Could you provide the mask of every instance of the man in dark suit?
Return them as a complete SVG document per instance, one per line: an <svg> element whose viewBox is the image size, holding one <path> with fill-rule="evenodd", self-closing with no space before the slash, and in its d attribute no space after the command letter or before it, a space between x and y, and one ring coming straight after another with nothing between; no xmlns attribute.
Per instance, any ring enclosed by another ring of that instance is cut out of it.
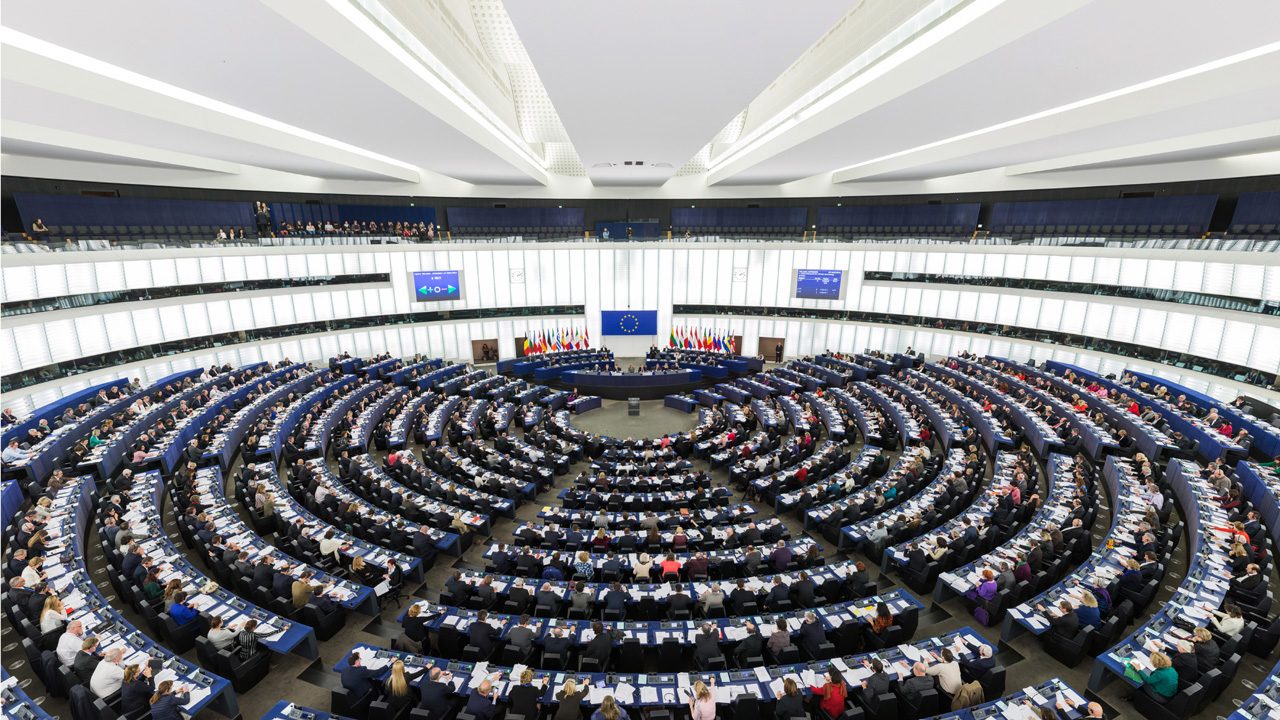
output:
<svg viewBox="0 0 1280 720"><path fill-rule="evenodd" d="M604 607L606 610L620 612L625 619L627 605L631 598L628 592L624 589L620 583L614 581L604 598Z"/></svg>
<svg viewBox="0 0 1280 720"><path fill-rule="evenodd" d="M785 544L785 542L780 540L773 551L770 556L770 565L776 573L780 573L785 572L788 568L792 559L792 551Z"/></svg>
<svg viewBox="0 0 1280 720"><path fill-rule="evenodd" d="M551 634L543 639L544 658L547 654L554 654L560 657L562 661L567 659L571 643L569 639L564 636L563 625L557 625L551 628Z"/></svg>
<svg viewBox="0 0 1280 720"><path fill-rule="evenodd" d="M431 535L431 529L426 525L419 526L419 532L414 534L412 542L413 552L415 556L426 559L435 556L435 543Z"/></svg>
<svg viewBox="0 0 1280 720"><path fill-rule="evenodd" d="M373 691L378 672L362 666L362 658L358 652L352 652L348 659L348 666L341 671L341 684L348 692L353 700L365 697L369 693Z"/></svg>
<svg viewBox="0 0 1280 720"><path fill-rule="evenodd" d="M781 577L775 576L772 581L771 587L765 599L764 606L767 610L776 611L784 607L784 604L789 601L790 595L790 588L783 582Z"/></svg>
<svg viewBox="0 0 1280 720"><path fill-rule="evenodd" d="M492 650L494 640L499 632L487 622L487 611L481 610L468 629L468 644L479 648L481 658L487 658Z"/></svg>
<svg viewBox="0 0 1280 720"><path fill-rule="evenodd" d="M804 620L799 628L798 646L804 651L815 657L819 654L821 645L827 641L825 633L815 614L811 612L806 612Z"/></svg>
<svg viewBox="0 0 1280 720"><path fill-rule="evenodd" d="M800 571L798 581L792 586L797 606L807 608L814 607L816 603L816 595L817 587L815 582L808 576L807 572Z"/></svg>
<svg viewBox="0 0 1280 720"><path fill-rule="evenodd" d="M862 681L861 688L863 699L869 702L881 695L891 692L893 680L884 670L883 662L877 658L869 662L864 659L863 664L872 671L872 674Z"/></svg>
<svg viewBox="0 0 1280 720"><path fill-rule="evenodd" d="M1240 577L1232 578L1229 584L1229 595L1250 597L1257 594L1264 581L1260 573L1260 566L1255 563L1249 563L1246 567L1246 573Z"/></svg>
<svg viewBox="0 0 1280 720"><path fill-rule="evenodd" d="M734 610L734 614L744 614L744 608L749 603L754 603L757 598L755 593L745 588L745 579L739 578L736 582L736 587L730 594L730 601Z"/></svg>
<svg viewBox="0 0 1280 720"><path fill-rule="evenodd" d="M1158 568L1158 564L1156 561L1154 552L1148 551L1142 555L1142 560L1139 566L1139 572L1144 580L1148 580L1152 578L1157 574Z"/></svg>
<svg viewBox="0 0 1280 720"><path fill-rule="evenodd" d="M451 697L453 689L450 683L453 676L451 672L445 671L439 666L433 666L430 670L426 681L421 684L420 689L421 698L418 707L429 712L443 714L443 709L448 707L452 702Z"/></svg>
<svg viewBox="0 0 1280 720"><path fill-rule="evenodd" d="M606 631L602 622L596 621L592 624L593 637L581 651L581 658L590 658L598 661L601 670L605 669L611 656L613 648L613 639L611 631Z"/></svg>
<svg viewBox="0 0 1280 720"><path fill-rule="evenodd" d="M553 617L559 614L560 597L553 589L551 583L544 583L535 595L536 606L549 608Z"/></svg>
<svg viewBox="0 0 1280 720"><path fill-rule="evenodd" d="M921 662L916 662L912 667L912 674L899 682L899 688L903 697L911 704L917 706L921 703L921 693L934 688L934 679L926 675L926 666Z"/></svg>
<svg viewBox="0 0 1280 720"><path fill-rule="evenodd" d="M720 656L719 642L721 635L717 626L713 623L704 622L700 631L695 637L694 661L697 668L706 668L710 660Z"/></svg>
<svg viewBox="0 0 1280 720"><path fill-rule="evenodd" d="M692 599L688 594L684 592L683 587L680 583L673 583L673 593L668 597L669 609L669 617L675 617L677 613L687 613L692 614L692 610L694 603Z"/></svg>
<svg viewBox="0 0 1280 720"><path fill-rule="evenodd" d="M285 567L278 571L273 575L271 587L274 594L278 597L284 599L292 599L293 595L292 588L294 580L287 572L289 568Z"/></svg>
<svg viewBox="0 0 1280 720"><path fill-rule="evenodd" d="M498 574L505 575L510 575L516 566L510 555L505 544L499 544L490 557L490 563Z"/></svg>
<svg viewBox="0 0 1280 720"><path fill-rule="evenodd" d="M984 644L979 650L979 657L973 660L959 660L962 682L980 681L995 665L991 646Z"/></svg>
<svg viewBox="0 0 1280 720"><path fill-rule="evenodd" d="M1037 605L1037 610L1047 615L1049 619L1050 631L1053 637L1062 640L1069 640L1074 638L1079 630L1079 620L1070 603L1064 599L1059 603L1056 614L1048 611L1041 605Z"/></svg>
<svg viewBox="0 0 1280 720"><path fill-rule="evenodd" d="M915 543L912 543L909 548L906 567L909 572L918 573L924 572L928 564L928 557L924 550Z"/></svg>
<svg viewBox="0 0 1280 720"><path fill-rule="evenodd" d="M738 667L746 667L749 659L763 657L763 639L755 624L749 620L744 623L747 635L738 644L734 651L735 661Z"/></svg>

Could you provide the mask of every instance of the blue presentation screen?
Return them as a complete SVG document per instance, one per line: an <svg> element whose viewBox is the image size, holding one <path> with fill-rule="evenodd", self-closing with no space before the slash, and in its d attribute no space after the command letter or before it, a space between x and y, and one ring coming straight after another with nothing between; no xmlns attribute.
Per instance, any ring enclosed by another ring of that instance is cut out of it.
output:
<svg viewBox="0 0 1280 720"><path fill-rule="evenodd" d="M623 311L601 311L601 331L603 335L642 335L649 336L657 334L657 310L625 310Z"/></svg>
<svg viewBox="0 0 1280 720"><path fill-rule="evenodd" d="M830 300L839 299L841 295L842 279L842 270L797 269L796 274L796 290L795 297L799 299L821 299Z"/></svg>
<svg viewBox="0 0 1280 720"><path fill-rule="evenodd" d="M460 300L461 294L460 271L425 271L412 273L414 300L418 302Z"/></svg>

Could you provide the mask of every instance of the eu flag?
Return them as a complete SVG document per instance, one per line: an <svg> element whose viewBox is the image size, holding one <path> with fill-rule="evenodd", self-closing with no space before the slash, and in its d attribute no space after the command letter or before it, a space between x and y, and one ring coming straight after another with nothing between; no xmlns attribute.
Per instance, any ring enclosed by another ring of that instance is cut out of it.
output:
<svg viewBox="0 0 1280 720"><path fill-rule="evenodd" d="M620 311L601 311L601 326L603 335L632 335L651 336L657 334L657 310L622 310Z"/></svg>

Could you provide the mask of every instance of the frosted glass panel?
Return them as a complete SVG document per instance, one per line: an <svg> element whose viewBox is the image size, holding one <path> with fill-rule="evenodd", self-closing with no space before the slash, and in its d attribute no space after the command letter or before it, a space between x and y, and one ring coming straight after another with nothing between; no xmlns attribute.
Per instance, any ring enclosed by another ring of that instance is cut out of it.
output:
<svg viewBox="0 0 1280 720"><path fill-rule="evenodd" d="M102 316L92 316L88 317L75 318L75 331L83 356L90 356L105 353L111 350Z"/></svg>
<svg viewBox="0 0 1280 720"><path fill-rule="evenodd" d="M76 338L74 322L69 319L46 322L44 327L50 350L50 357L53 362L59 362L76 358L80 356L79 347Z"/></svg>
<svg viewBox="0 0 1280 720"><path fill-rule="evenodd" d="M1208 358L1217 358L1225 327L1226 321L1220 318L1205 316L1195 317L1195 328L1190 340L1189 353Z"/></svg>
<svg viewBox="0 0 1280 720"><path fill-rule="evenodd" d="M21 367L27 369L47 365L52 362L49 344L46 340L45 330L42 325L37 324L33 325L12 327L14 342L16 346Z"/></svg>
<svg viewBox="0 0 1280 720"><path fill-rule="evenodd" d="M1160 347L1164 333L1167 313L1163 311L1147 309L1140 309L1134 341L1140 344L1152 347Z"/></svg>
<svg viewBox="0 0 1280 720"><path fill-rule="evenodd" d="M1167 314L1165 332L1161 347L1180 352L1186 352L1189 347L1191 337L1196 324L1196 316L1188 314L1171 312Z"/></svg>

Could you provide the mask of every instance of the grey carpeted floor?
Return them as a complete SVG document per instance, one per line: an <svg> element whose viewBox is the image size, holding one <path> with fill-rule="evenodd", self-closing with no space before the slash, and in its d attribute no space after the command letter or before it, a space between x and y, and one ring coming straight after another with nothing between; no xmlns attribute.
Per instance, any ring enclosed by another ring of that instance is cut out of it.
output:
<svg viewBox="0 0 1280 720"><path fill-rule="evenodd" d="M400 610L393 605L377 617L351 615L343 631L321 644L319 660L311 661L295 656L273 656L271 675L256 687L238 697L242 718L259 718L281 698L320 709L329 709L329 689L338 685L332 666L354 645L362 642L387 646L400 629L395 619ZM653 437L687 430L695 424L697 416L662 407L661 401L643 401L639 417L628 415L626 401L605 401L603 407L573 418L574 425L589 431L616 436ZM1092 664L1088 659L1077 668L1068 668L1043 653L1034 637L1024 636L1000 647L999 659L1008 669L1008 689L1013 690L1056 675L1083 693ZM969 625L994 642L999 642L998 628L984 628L973 622L957 599L938 604L923 596L927 609L921 617L917 639ZM1234 684L1202 717L1226 717L1264 677L1274 663L1246 655ZM440 558L413 595L434 600L452 567L483 568L482 554L485 543L477 541L462 558ZM0 630L3 635L4 665L23 683L31 697L43 697L43 687L26 665L16 634L5 619ZM1115 681L1101 692L1099 699L1107 706L1107 718L1139 717L1122 697L1129 688ZM542 505L550 502L580 468L576 466L534 502L526 503L516 511L516 521L533 519ZM1152 610L1171 594L1187 565L1183 541L1171 561L1167 581ZM1104 506L1093 529L1095 543L1102 537L1110 523L1109 502L1103 497ZM494 541L510 540L512 520L496 519L492 532ZM70 718L65 701L47 697L43 706L52 714ZM793 515L780 515L795 536L805 534L801 524ZM86 558L91 572L96 575L105 561L100 554ZM166 511L166 522L179 548L185 549L176 533L172 512ZM817 537L829 558L849 557ZM146 624L127 606L120 607L127 618L142 629ZM878 581L883 590L897 585L893 577L881 576ZM105 596L113 597L113 590L105 578L99 582ZM770 508L756 505L762 515L774 515ZM96 538L90 537L87 547L96 548ZM725 478L725 471L714 472L718 479ZM198 559L192 558L197 567L204 567ZM194 651L187 655L194 661Z"/></svg>

